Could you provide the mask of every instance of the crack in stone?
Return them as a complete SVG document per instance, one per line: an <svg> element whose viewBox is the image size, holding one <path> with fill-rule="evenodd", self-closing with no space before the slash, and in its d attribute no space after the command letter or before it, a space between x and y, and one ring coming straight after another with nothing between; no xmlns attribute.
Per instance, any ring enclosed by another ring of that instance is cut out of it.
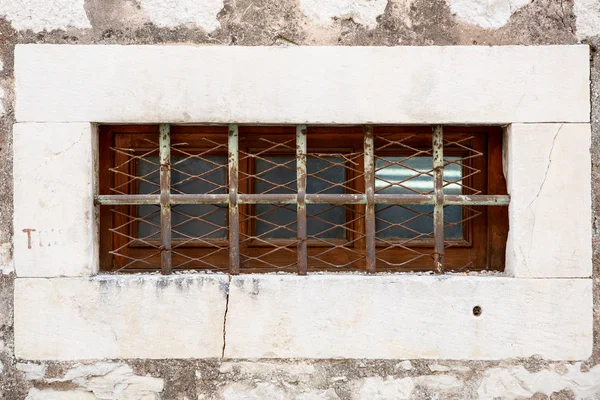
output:
<svg viewBox="0 0 600 400"><path fill-rule="evenodd" d="M224 313L223 324L223 343L221 359L223 359L225 354L226 346L226 327L228 310L229 302L230 290L232 277L233 276L229 275L229 283L227 289L226 300L226 304Z"/></svg>
<svg viewBox="0 0 600 400"><path fill-rule="evenodd" d="M543 181L542 182L537 193L530 203L529 203L528 207L529 209L538 198L540 194L547 179L548 173L549 170L552 162L552 154L554 150L556 140L558 136L564 125L564 122L559 128L554 136L548 158L548 162Z"/></svg>
<svg viewBox="0 0 600 400"><path fill-rule="evenodd" d="M52 156L58 156L64 153L65 153L69 152L72 148L79 144L83 139L84 135L84 132L82 131L79 136L79 138L65 149L59 151L55 153L52 153Z"/></svg>

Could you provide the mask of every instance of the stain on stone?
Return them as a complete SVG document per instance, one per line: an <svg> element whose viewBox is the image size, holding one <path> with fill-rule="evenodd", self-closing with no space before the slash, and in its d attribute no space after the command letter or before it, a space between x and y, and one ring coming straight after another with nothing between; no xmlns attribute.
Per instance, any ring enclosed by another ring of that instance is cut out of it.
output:
<svg viewBox="0 0 600 400"><path fill-rule="evenodd" d="M172 282L170 281L172 280L167 277L159 277L156 281L156 285L157 289L162 290L166 289Z"/></svg>
<svg viewBox="0 0 600 400"><path fill-rule="evenodd" d="M173 284L174 283L176 288L181 292L186 291L189 287L191 283L189 280L183 277L178 277L173 280Z"/></svg>
<svg viewBox="0 0 600 400"><path fill-rule="evenodd" d="M219 289L220 291L225 297L229 295L229 290L230 282L228 281L220 281L219 284Z"/></svg>
<svg viewBox="0 0 600 400"><path fill-rule="evenodd" d="M532 357L520 360L522 364L526 370L532 373L536 373L541 371L549 367L549 362L538 356L532 356Z"/></svg>
<svg viewBox="0 0 600 400"><path fill-rule="evenodd" d="M51 389L55 391L67 391L74 390L78 389L79 385L71 381L63 382L51 382L39 380L33 382L33 386L37 389L42 390L47 389Z"/></svg>
<svg viewBox="0 0 600 400"><path fill-rule="evenodd" d="M251 288L250 294L252 298L256 298L259 295L260 291L260 279L256 278L252 278L252 290Z"/></svg>
<svg viewBox="0 0 600 400"><path fill-rule="evenodd" d="M231 281L232 281L236 288L240 289L242 292L245 285L245 279L239 276L234 276Z"/></svg>
<svg viewBox="0 0 600 400"><path fill-rule="evenodd" d="M16 368L16 361L13 354L14 342L13 328L14 306L13 301L14 281L16 277L14 273L8 274L0 274L0 313L0 340L4 343L0 351L0 362L3 366L3 370L0 373L0 399L24 399L28 390L31 386L31 382L27 381L24 373Z"/></svg>
<svg viewBox="0 0 600 400"><path fill-rule="evenodd" d="M71 368L73 363L67 362L51 362L47 364L45 376L46 379L56 379L63 378L68 370Z"/></svg>
<svg viewBox="0 0 600 400"><path fill-rule="evenodd" d="M100 290L101 294L106 294L114 291L115 290L120 290L128 282L124 279L117 279L111 275L112 276L90 277L90 281L98 283Z"/></svg>
<svg viewBox="0 0 600 400"><path fill-rule="evenodd" d="M93 29L96 31L111 31L119 26L136 27L148 22L148 18L144 13L140 11L140 3L136 0L86 0L84 7Z"/></svg>

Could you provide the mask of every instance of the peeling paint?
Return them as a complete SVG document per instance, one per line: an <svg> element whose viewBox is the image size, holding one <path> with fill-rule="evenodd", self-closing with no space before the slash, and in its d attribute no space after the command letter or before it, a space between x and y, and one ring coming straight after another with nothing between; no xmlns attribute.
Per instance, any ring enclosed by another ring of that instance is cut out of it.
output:
<svg viewBox="0 0 600 400"><path fill-rule="evenodd" d="M139 376L134 373L132 368L126 364L114 363L105 363L101 362L96 364L77 364L67 372L63 378L47 379L48 382L71 382L78 386L80 390L93 393L98 399L109 400L129 399L132 400L150 400L158 398L158 394L162 392L164 388L164 379L145 376Z"/></svg>
<svg viewBox="0 0 600 400"><path fill-rule="evenodd" d="M45 375L47 368L45 364L29 363L16 363L16 369L25 373L25 378L29 380L35 380L42 379Z"/></svg>
<svg viewBox="0 0 600 400"><path fill-rule="evenodd" d="M220 26L217 15L224 7L224 0L205 0L201 1L193 0L140 0L141 9L147 14L151 22L160 27L176 27L180 26L199 27L204 29L209 32L213 31Z"/></svg>
<svg viewBox="0 0 600 400"><path fill-rule="evenodd" d="M373 29L377 24L377 18L384 13L388 0L337 0L324 2L319 0L300 0L300 7L302 11L309 19L318 24L323 25L330 25L336 20L352 20L357 23Z"/></svg>
<svg viewBox="0 0 600 400"><path fill-rule="evenodd" d="M84 0L2 0L0 3L0 15L8 19L15 30L31 30L35 32L40 32L46 30L76 28L90 28L91 26L84 9Z"/></svg>
<svg viewBox="0 0 600 400"><path fill-rule="evenodd" d="M509 20L512 14L518 9L531 2L531 0L448 0L452 12L460 20L466 23L475 25L490 29L503 27Z"/></svg>
<svg viewBox="0 0 600 400"><path fill-rule="evenodd" d="M29 392L25 400L99 400L93 393L82 391L60 391L48 389L44 390L39 390L33 387Z"/></svg>
<svg viewBox="0 0 600 400"><path fill-rule="evenodd" d="M591 399L600 394L600 366L595 367L586 372L581 372L581 363L567 364L559 368L555 366L536 373L529 372L522 365L510 368L494 368L484 372L484 377L477 391L480 400L492 400L498 398L508 399L527 398L537 393L542 393L548 396L566 390L572 391L577 399Z"/></svg>
<svg viewBox="0 0 600 400"><path fill-rule="evenodd" d="M575 0L574 3L573 10L576 17L577 38L582 39L600 34L600 1L596 0Z"/></svg>
<svg viewBox="0 0 600 400"><path fill-rule="evenodd" d="M14 271L14 268L12 256L12 247L11 243L0 243L0 275L4 274L8 274ZM0 104L0 110L1 108L1 102ZM0 115L1 117L1 112Z"/></svg>

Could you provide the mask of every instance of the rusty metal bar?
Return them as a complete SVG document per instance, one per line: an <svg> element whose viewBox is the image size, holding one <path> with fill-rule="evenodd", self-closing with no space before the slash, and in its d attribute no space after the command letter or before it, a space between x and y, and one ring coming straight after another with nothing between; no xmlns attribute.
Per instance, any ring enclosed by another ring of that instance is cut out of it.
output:
<svg viewBox="0 0 600 400"><path fill-rule="evenodd" d="M149 204L160 205L160 195L96 195L95 198L95 203L101 205L145 205Z"/></svg>
<svg viewBox="0 0 600 400"><path fill-rule="evenodd" d="M172 217L171 206L179 204L207 204L228 206L229 272L237 275L240 271L240 221L239 204L297 205L297 262L299 275L306 275L308 267L307 239L308 235L307 204L349 205L365 205L364 233L366 269L368 273L376 273L377 248L375 208L376 204L395 205L433 205L434 269L436 273L444 273L444 206L507 206L511 200L509 195L444 195L444 163L443 126L433 126L432 146L434 191L428 194L393 194L375 193L375 139L372 125L364 127L364 166L365 192L360 194L307 194L307 125L296 125L296 165L297 192L289 194L238 194L239 157L238 128L235 124L229 125L228 142L228 194L171 194L171 138L169 124L160 124L159 130L160 170L160 194L95 195L95 203L101 205L160 205L160 235L161 273L166 274L172 273Z"/></svg>
<svg viewBox="0 0 600 400"><path fill-rule="evenodd" d="M372 126L366 126L364 132L364 171L366 204L365 211L365 240L366 246L365 253L367 273L376 273L376 234L375 211L375 166L374 143L374 136Z"/></svg>
<svg viewBox="0 0 600 400"><path fill-rule="evenodd" d="M297 174L297 237L298 241L297 248L298 275L307 275L307 212L306 205L307 167L307 129L305 125L298 125L296 128L296 160L297 166L296 170Z"/></svg>
<svg viewBox="0 0 600 400"><path fill-rule="evenodd" d="M507 206L510 202L510 195L444 195L444 205L500 206ZM103 205L160 205L160 195L97 195L95 199L96 204ZM435 205L435 195L404 194L375 194L375 204L402 205ZM305 194L305 204L338 204L342 205L359 204L367 204L366 194ZM229 204L229 194L170 194L170 205L185 204ZM296 195L292 194L238 194L238 204L296 204Z"/></svg>
<svg viewBox="0 0 600 400"><path fill-rule="evenodd" d="M162 274L170 274L172 268L171 261L171 214L170 193L171 177L170 142L170 124L161 124L159 130L160 169L160 197L161 217L160 221L161 229L160 235L161 241L161 270Z"/></svg>
<svg viewBox="0 0 600 400"><path fill-rule="evenodd" d="M238 202L241 204L296 204L297 198L296 194L239 194Z"/></svg>
<svg viewBox="0 0 600 400"><path fill-rule="evenodd" d="M171 204L220 204L224 205L229 203L229 194L171 194Z"/></svg>
<svg viewBox="0 0 600 400"><path fill-rule="evenodd" d="M362 194L306 194L306 204L338 204L342 205L361 204L366 204L366 195Z"/></svg>
<svg viewBox="0 0 600 400"><path fill-rule="evenodd" d="M444 205L456 205L479 206L508 206L510 202L510 195L444 195L443 201Z"/></svg>
<svg viewBox="0 0 600 400"><path fill-rule="evenodd" d="M229 244L230 248L229 253L229 270L231 274L239 274L240 266L239 230L238 185L238 170L239 166L238 145L238 126L233 124L229 125L228 138L228 162L229 200Z"/></svg>
<svg viewBox="0 0 600 400"><path fill-rule="evenodd" d="M441 125L437 125L433 127L432 149L433 147L433 167L434 189L434 196L435 200L433 217L434 227L434 271L439 274L444 273L444 204L443 181L444 164L443 153L443 129Z"/></svg>
<svg viewBox="0 0 600 400"><path fill-rule="evenodd" d="M432 195L408 194L400 195L402 194L375 194L375 204L398 205L433 205L435 202L435 197Z"/></svg>

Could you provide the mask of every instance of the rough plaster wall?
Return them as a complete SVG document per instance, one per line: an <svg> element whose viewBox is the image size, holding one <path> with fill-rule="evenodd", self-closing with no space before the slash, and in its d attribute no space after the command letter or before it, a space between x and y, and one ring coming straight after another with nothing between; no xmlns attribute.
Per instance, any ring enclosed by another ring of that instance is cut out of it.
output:
<svg viewBox="0 0 600 400"><path fill-rule="evenodd" d="M574 12L577 17L576 21L577 35L578 39L584 39L596 35L600 32L600 2L596 0L578 0L574 5Z"/></svg>
<svg viewBox="0 0 600 400"><path fill-rule="evenodd" d="M218 12L223 8L223 0L207 0L200 2L193 0L140 0L141 8L156 25L160 27L195 26L202 28L209 32L214 30L220 26L217 16Z"/></svg>
<svg viewBox="0 0 600 400"><path fill-rule="evenodd" d="M505 25L515 11L529 3L529 0L449 0L450 9L456 16L459 20L486 28L499 28Z"/></svg>
<svg viewBox="0 0 600 400"><path fill-rule="evenodd" d="M28 1L12 0L3 0L0 4L0 16L5 16L11 23L14 28L18 30L23 30L30 29L37 32L48 29L89 28L90 25L84 11L84 0L32 0Z"/></svg>
<svg viewBox="0 0 600 400"><path fill-rule="evenodd" d="M387 0L364 0L360 1L352 0L338 0L325 2L318 0L300 0L299 4L302 12L312 21L321 25L330 25L334 23L336 19L352 19L355 23L363 25L369 28L374 28L377 24L377 18L384 13L387 4Z"/></svg>
<svg viewBox="0 0 600 400"><path fill-rule="evenodd" d="M600 398L600 201L600 95L600 58L595 55L600 42L600 3L596 0L483 1L477 0L336 0L323 7L310 0L235 0L196 2L185 0L157 1L151 0L0 0L0 207L0 399L58 399L308 399L430 399L523 398L546 399ZM343 360L303 361L182 360L138 361L134 360L28 363L13 359L13 275L11 263L12 211L12 191L11 126L14 120L13 55L15 43L188 43L234 45L419 45L567 44L579 42L589 43L592 50L592 152L594 192L594 211L595 351L591 358L582 363L552 363L536 358L487 362L464 362L408 360L382 361Z"/></svg>

